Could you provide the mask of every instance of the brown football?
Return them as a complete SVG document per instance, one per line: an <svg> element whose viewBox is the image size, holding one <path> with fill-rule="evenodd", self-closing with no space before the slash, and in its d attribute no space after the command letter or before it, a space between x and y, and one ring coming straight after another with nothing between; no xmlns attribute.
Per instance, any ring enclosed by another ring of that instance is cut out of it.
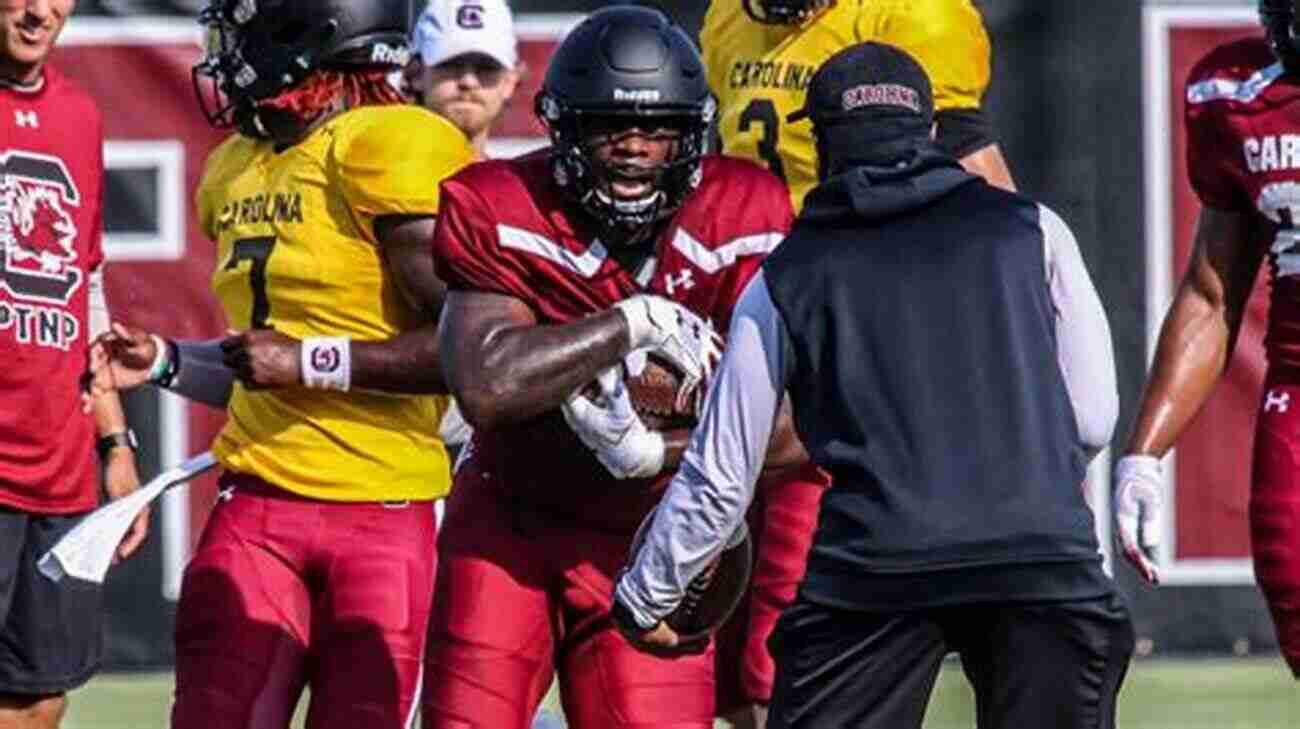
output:
<svg viewBox="0 0 1300 729"><path fill-rule="evenodd" d="M742 521L740 526L716 559L688 585L685 596L679 607L663 619L677 633L680 641L687 642L702 638L716 630L729 618L739 604L747 587L752 569L753 545L746 523ZM645 517L634 536L629 556L629 564L636 558L657 509Z"/></svg>
<svg viewBox="0 0 1300 729"><path fill-rule="evenodd" d="M649 356L640 375L625 377L625 383L634 408L648 429L662 431L693 428L697 421L693 405L694 397L687 397L686 408L677 408L677 395L682 379L678 371L671 365L653 356ZM600 392L594 383L583 390L585 395L595 398Z"/></svg>

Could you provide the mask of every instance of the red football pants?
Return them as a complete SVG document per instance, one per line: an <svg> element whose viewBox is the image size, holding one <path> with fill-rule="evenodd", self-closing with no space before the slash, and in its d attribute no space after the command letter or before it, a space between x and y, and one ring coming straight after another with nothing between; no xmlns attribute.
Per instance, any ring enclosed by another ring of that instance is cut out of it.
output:
<svg viewBox="0 0 1300 729"><path fill-rule="evenodd" d="M1250 505L1249 509L1252 547L1256 580L1265 596L1273 618L1282 653L1295 675L1300 678L1300 386L1293 377L1282 377L1271 373L1266 378L1256 430Z"/></svg>
<svg viewBox="0 0 1300 729"><path fill-rule="evenodd" d="M471 461L460 467L441 527L439 564L426 669L423 712L424 729L528 729L539 704L558 670L564 714L571 729L712 729L714 711L713 652L664 660L633 649L608 621L614 575L626 562L632 535L604 532L556 520L512 504L508 493Z"/></svg>
<svg viewBox="0 0 1300 729"><path fill-rule="evenodd" d="M392 729L410 725L417 700L435 568L435 528L431 501L395 504L322 502L295 496L253 478L226 472L219 483L223 493L209 519L197 551L184 576L176 626L176 696L172 714L172 729L285 729L305 684L312 689L306 724L309 729Z"/></svg>
<svg viewBox="0 0 1300 729"><path fill-rule="evenodd" d="M781 612L792 603L805 572L807 556L815 534L821 497L829 482L827 474L810 464L793 474L760 482L748 520L757 551L750 588L743 603L717 636L717 710L719 715L726 715L750 703L770 703L776 666L767 645Z"/></svg>

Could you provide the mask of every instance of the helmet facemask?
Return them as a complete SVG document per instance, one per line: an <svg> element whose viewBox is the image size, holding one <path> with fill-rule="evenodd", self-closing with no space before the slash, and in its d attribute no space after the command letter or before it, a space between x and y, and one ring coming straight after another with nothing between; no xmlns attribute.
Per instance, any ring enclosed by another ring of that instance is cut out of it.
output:
<svg viewBox="0 0 1300 729"><path fill-rule="evenodd" d="M552 168L555 182L601 225L609 229L619 240L635 244L643 240L642 232L675 212L700 182L701 162L715 103L710 99L703 110L690 111L682 110L599 110L586 113L564 108L560 101L542 94L538 100L538 113L548 127L553 145ZM668 159L654 167L641 170L635 165L611 164L601 160L595 147L632 132L632 126L649 130L652 138L657 128L677 131ZM627 199L615 193L612 186L620 179L649 180L648 192L634 199Z"/></svg>
<svg viewBox="0 0 1300 729"><path fill-rule="evenodd" d="M756 22L769 25L799 25L821 10L833 4L835 0L741 0L746 13Z"/></svg>

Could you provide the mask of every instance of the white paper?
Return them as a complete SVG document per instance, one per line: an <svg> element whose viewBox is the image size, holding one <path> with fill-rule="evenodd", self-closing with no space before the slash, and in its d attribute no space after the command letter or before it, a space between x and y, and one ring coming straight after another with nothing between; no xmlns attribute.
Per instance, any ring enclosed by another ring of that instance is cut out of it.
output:
<svg viewBox="0 0 1300 729"><path fill-rule="evenodd" d="M118 546L138 514L162 492L192 478L214 466L217 462L210 452L205 451L164 472L126 497L116 500L92 512L55 544L37 563L42 574L54 582L68 576L96 583L103 582Z"/></svg>

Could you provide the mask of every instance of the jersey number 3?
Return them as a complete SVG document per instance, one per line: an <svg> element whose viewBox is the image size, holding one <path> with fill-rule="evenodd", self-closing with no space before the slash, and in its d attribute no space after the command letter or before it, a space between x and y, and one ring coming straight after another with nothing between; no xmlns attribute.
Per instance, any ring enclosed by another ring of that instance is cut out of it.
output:
<svg viewBox="0 0 1300 729"><path fill-rule="evenodd" d="M269 301L267 293L266 272L268 261L277 240L269 236L242 239L234 242L232 254L225 267L228 271L237 268L242 261L251 261L249 274L253 298L251 318L251 327L257 329L268 329L269 309Z"/></svg>
<svg viewBox="0 0 1300 729"><path fill-rule="evenodd" d="M770 99L754 99L744 110L739 119L739 132L746 133L755 122L762 126L762 135L757 144L758 154L768 166L769 170L784 181L786 180L782 159L778 151L780 126L775 105Z"/></svg>

